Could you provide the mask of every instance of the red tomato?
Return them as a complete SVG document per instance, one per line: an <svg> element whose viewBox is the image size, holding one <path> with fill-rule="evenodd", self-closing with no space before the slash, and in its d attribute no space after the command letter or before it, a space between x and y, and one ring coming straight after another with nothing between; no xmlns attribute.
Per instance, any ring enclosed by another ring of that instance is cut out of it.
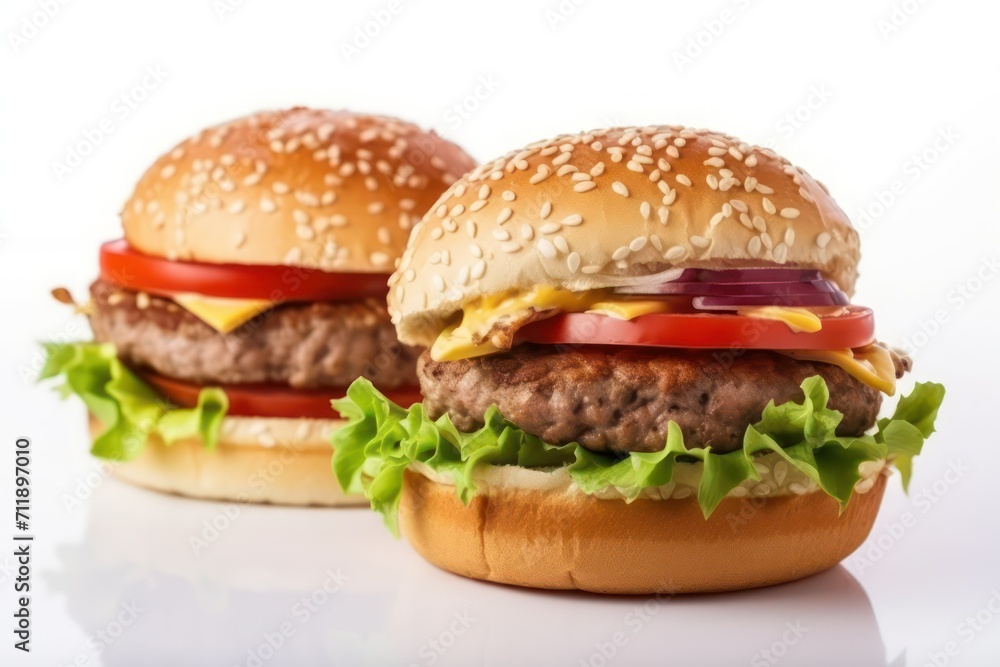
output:
<svg viewBox="0 0 1000 667"><path fill-rule="evenodd" d="M335 273L299 267L267 265L215 264L199 262L170 260L141 253L132 248L122 239L102 244L100 254L100 278L126 288L167 296L180 293L193 293L224 298L305 301L330 301L375 297L384 298L388 292L388 274L376 273Z"/></svg>
<svg viewBox="0 0 1000 667"><path fill-rule="evenodd" d="M346 396L346 388L314 389L295 389L286 385L270 384L218 385L226 393L230 404L227 414L234 416L334 419L338 418L329 401ZM140 377L179 407L193 407L197 405L198 395L202 386L148 372L142 372ZM422 400L419 388L414 386L387 390L380 390L386 397L405 408Z"/></svg>
<svg viewBox="0 0 1000 667"><path fill-rule="evenodd" d="M874 342L874 319L871 309L850 305L844 315L822 317L822 329L816 333L794 332L782 321L752 318L733 314L701 313L681 313L647 314L628 321L598 314L568 313L529 324L517 332L516 341L549 344L592 344L724 349L737 348L781 350L802 349L835 349L863 347Z"/></svg>

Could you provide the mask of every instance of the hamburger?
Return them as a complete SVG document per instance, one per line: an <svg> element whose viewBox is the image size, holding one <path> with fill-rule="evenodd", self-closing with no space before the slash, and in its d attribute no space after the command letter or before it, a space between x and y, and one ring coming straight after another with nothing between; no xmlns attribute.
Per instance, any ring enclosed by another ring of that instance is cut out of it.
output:
<svg viewBox="0 0 1000 667"><path fill-rule="evenodd" d="M334 406L351 424L334 434L333 468L343 489L360 492L432 564L467 577L531 587L617 593L687 593L736 590L791 581L832 567L859 546L871 530L892 466L904 480L933 426L945 390L935 383L917 384L888 417L878 419L882 398L892 395L911 362L876 340L872 310L850 302L858 272L859 236L821 183L769 149L751 146L729 135L675 126L606 129L537 142L476 168L450 187L415 228L390 283L388 308L402 344L427 347L416 367L424 402L404 408L360 378Z"/></svg>
<svg viewBox="0 0 1000 667"><path fill-rule="evenodd" d="M419 350L399 343L385 307L386 282L413 226L444 190L474 164L462 150L432 133L394 118L339 111L297 108L248 116L202 131L171 149L146 171L120 214L125 236L100 247L100 274L80 308L90 319L94 341L50 345L41 378L62 377L62 393L79 395L88 408L94 455L114 462L117 477L145 487L197 497L293 504L333 505L358 502L342 493L329 475L329 435L341 424L330 411L329 400L343 395L349 382L362 376L403 406L419 399L415 370ZM72 301L65 289L56 291L61 300Z"/></svg>

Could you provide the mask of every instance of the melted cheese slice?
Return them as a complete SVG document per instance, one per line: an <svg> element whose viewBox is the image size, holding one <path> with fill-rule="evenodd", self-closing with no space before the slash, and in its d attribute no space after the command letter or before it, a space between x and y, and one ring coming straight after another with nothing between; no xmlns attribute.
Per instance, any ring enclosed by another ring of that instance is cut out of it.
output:
<svg viewBox="0 0 1000 667"><path fill-rule="evenodd" d="M228 333L263 312L271 308L276 302L268 300L234 299L207 296L191 293L174 295L172 300L221 333Z"/></svg>
<svg viewBox="0 0 1000 667"><path fill-rule="evenodd" d="M473 344L473 336L483 337L495 323L507 317L518 315L532 309L537 312L556 310L563 312L582 312L597 313L627 320L646 314L669 311L670 305L666 301L660 300L625 298L614 295L611 290L592 290L584 292L574 292L540 284L529 291L519 291L486 296L464 306L460 324L448 327L439 335L431 349L431 357L437 361L450 361L490 354L502 350L486 340L480 345Z"/></svg>
<svg viewBox="0 0 1000 667"><path fill-rule="evenodd" d="M813 333L822 330L822 323L820 317L815 313L806 308L773 306L745 307L738 310L737 314L742 316L760 319L776 320L784 323L795 333L804 332Z"/></svg>
<svg viewBox="0 0 1000 667"><path fill-rule="evenodd" d="M895 366L889 350L877 343L862 348L834 350L784 350L779 352L796 359L822 362L838 366L857 380L890 396L894 395L896 386Z"/></svg>

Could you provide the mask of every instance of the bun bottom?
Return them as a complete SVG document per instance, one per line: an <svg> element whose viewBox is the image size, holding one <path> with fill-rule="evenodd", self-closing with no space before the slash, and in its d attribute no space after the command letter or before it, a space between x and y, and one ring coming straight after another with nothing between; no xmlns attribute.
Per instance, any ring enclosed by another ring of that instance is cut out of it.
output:
<svg viewBox="0 0 1000 667"><path fill-rule="evenodd" d="M331 432L343 422L331 420L225 417L216 450L208 452L199 438L184 439L168 446L158 436L150 435L136 459L113 465L113 475L128 483L162 492L203 499L305 506L364 506L369 504L363 495L344 494L331 471L332 449L328 439ZM104 428L92 415L89 420L91 436L97 436Z"/></svg>
<svg viewBox="0 0 1000 667"><path fill-rule="evenodd" d="M871 530L884 492L886 476L881 474L869 492L855 495L842 516L837 501L821 492L765 498L725 498L707 521L694 498L663 500L602 500L578 491L557 493L525 488L495 487L473 497L467 507L457 498L454 487L406 470L400 507L401 531L419 554L439 568L467 577L499 583L546 589L573 589L612 594L665 594L721 592L773 585L799 579L832 568L861 545Z"/></svg>

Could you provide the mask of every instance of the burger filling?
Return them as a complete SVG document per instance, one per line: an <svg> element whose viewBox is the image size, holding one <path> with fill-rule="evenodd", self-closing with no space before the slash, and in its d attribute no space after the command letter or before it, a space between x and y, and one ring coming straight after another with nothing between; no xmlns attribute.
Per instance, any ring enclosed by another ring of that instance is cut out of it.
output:
<svg viewBox="0 0 1000 667"><path fill-rule="evenodd" d="M432 420L446 414L459 430L468 432L481 428L491 404L518 427L552 444L578 443L588 450L607 453L654 452L663 448L671 421L678 426L686 442L698 443L719 453L740 450L747 425L756 422L769 402L784 403L801 398L800 384L809 377L822 377L831 393L828 407L844 415L835 430L837 436L861 436L875 424L882 400L880 393L830 364L797 361L787 356L763 350L748 350L723 366L711 350L595 346L559 349L554 346L523 344L506 353L450 362L437 362L425 353L417 367L426 413Z"/></svg>
<svg viewBox="0 0 1000 667"><path fill-rule="evenodd" d="M366 377L386 389L413 384L418 350L398 343L383 302L373 298L355 301L331 302L283 303L249 320L225 335L170 299L130 291L100 280L91 286L90 320L97 342L114 344L121 359L129 366L200 384L282 383L296 388L345 387L358 377Z"/></svg>

